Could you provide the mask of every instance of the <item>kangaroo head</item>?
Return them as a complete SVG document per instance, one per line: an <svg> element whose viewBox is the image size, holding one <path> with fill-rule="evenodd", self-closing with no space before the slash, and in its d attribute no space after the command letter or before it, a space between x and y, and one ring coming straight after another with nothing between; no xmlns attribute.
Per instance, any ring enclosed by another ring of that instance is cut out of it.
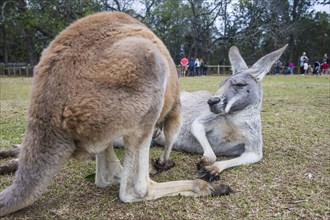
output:
<svg viewBox="0 0 330 220"><path fill-rule="evenodd" d="M238 49L234 46L230 48L229 57L232 67L233 75L224 80L215 94L208 101L210 111L216 114L227 114L245 109L249 107L255 107L260 109L262 100L262 90L261 81L269 71L276 60L278 60L287 46L286 44L284 47L271 53L266 55L257 61L253 66L249 68L241 56Z"/></svg>

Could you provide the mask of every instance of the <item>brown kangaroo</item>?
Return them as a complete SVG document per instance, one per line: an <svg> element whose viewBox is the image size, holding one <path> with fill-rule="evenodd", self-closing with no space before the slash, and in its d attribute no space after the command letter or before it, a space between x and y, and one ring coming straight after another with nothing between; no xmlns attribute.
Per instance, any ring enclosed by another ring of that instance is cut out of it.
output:
<svg viewBox="0 0 330 220"><path fill-rule="evenodd" d="M131 202L156 199L161 197L177 195L192 196L201 196L227 194L231 188L221 184L216 186L199 179L158 183L149 179L149 148L154 128L158 124L164 125L165 137L169 150L180 128L180 109L178 81L174 63L164 44L144 25L126 14L118 12L102 12L83 18L72 24L58 35L43 52L39 63L34 70L34 76L26 130L19 156L19 164L13 184L0 193L0 217L21 209L33 203L40 194L44 192L49 182L70 157L81 158L91 153L96 155L96 185L102 187L120 182L120 199L124 202ZM125 154L123 168L113 150L113 140L122 136L125 144ZM165 161L169 154L165 152L160 160Z"/></svg>

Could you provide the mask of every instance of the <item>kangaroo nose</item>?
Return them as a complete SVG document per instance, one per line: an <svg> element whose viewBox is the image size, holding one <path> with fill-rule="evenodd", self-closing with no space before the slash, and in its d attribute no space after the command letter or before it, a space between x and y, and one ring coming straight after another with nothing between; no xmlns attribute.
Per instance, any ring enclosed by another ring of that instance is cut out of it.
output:
<svg viewBox="0 0 330 220"><path fill-rule="evenodd" d="M206 102L210 105L211 106L220 102L220 98L218 97L213 97L211 98Z"/></svg>

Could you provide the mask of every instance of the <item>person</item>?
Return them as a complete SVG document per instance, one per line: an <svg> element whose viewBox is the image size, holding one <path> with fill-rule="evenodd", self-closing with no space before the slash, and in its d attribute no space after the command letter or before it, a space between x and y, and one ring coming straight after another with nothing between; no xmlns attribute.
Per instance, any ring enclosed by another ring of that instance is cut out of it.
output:
<svg viewBox="0 0 330 220"><path fill-rule="evenodd" d="M321 70L321 66L319 62L320 61L316 61L315 63L314 61L313 68L313 75L319 75L321 71L320 68Z"/></svg>
<svg viewBox="0 0 330 220"><path fill-rule="evenodd" d="M192 57L189 62L188 67L189 76L194 76L195 65L195 61L193 57Z"/></svg>
<svg viewBox="0 0 330 220"><path fill-rule="evenodd" d="M290 75L293 75L294 69L294 63L290 62L289 66L290 70Z"/></svg>
<svg viewBox="0 0 330 220"><path fill-rule="evenodd" d="M207 68L206 62L203 61L203 59L200 59L200 65L201 71L201 75L206 76L206 72L208 67Z"/></svg>
<svg viewBox="0 0 330 220"><path fill-rule="evenodd" d="M307 61L305 61L303 65L303 75L305 74L309 74L308 73L309 66Z"/></svg>
<svg viewBox="0 0 330 220"><path fill-rule="evenodd" d="M301 75L304 75L306 71L304 71L308 69L308 60L309 60L307 56L306 57L306 52L303 52L302 56L300 58L300 71ZM307 69L306 67L307 64ZM306 62L306 66L305 64Z"/></svg>
<svg viewBox="0 0 330 220"><path fill-rule="evenodd" d="M285 74L287 75L291 74L290 73L289 63L286 63L285 68Z"/></svg>
<svg viewBox="0 0 330 220"><path fill-rule="evenodd" d="M329 64L326 62L324 62L321 64L322 74L326 74L329 67Z"/></svg>
<svg viewBox="0 0 330 220"><path fill-rule="evenodd" d="M322 58L323 64L325 61L328 65L329 63L329 59L327 55L328 54L324 54L323 59Z"/></svg>
<svg viewBox="0 0 330 220"><path fill-rule="evenodd" d="M180 61L181 76L185 77L186 76L187 76L188 67L189 61L186 57L183 57Z"/></svg>
<svg viewBox="0 0 330 220"><path fill-rule="evenodd" d="M200 62L198 58L196 58L195 63L195 74L196 76L200 76Z"/></svg>
<svg viewBox="0 0 330 220"><path fill-rule="evenodd" d="M279 60L277 60L275 64L275 71L276 75L279 75L280 73L282 62Z"/></svg>

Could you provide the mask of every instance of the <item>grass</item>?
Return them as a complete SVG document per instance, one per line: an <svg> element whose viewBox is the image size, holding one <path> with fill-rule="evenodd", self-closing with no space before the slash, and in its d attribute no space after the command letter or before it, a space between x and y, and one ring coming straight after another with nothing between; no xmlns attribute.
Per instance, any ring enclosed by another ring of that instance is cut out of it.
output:
<svg viewBox="0 0 330 220"><path fill-rule="evenodd" d="M259 163L247 166L241 166L224 171L221 176L221 182L228 184L234 189L236 193L223 197L187 198L178 196L130 204L120 202L118 194L119 187L115 186L102 189L95 187L93 183L86 181L85 177L95 171L95 161L78 162L71 159L53 180L45 193L32 205L7 217L9 219L330 219L329 201L330 189L329 161L330 125L330 76L268 76L263 80L264 95L262 115L263 130L264 156L263 160ZM11 144L21 142L25 126L25 115L27 110L31 78L14 78L0 77L0 114L0 149L10 148ZM176 167L169 171L156 176L152 179L160 182L174 180L193 179L197 177L195 163L201 156L180 152L173 152L172 157L176 163ZM215 91L224 76L209 76L205 77L180 78L181 89L190 91L201 90ZM13 176L8 175L0 177L0 191L11 184ZM156 159L161 153L163 149L154 146L151 150L151 157ZM123 158L123 149L117 149L120 158ZM7 162L3 160L0 164Z"/></svg>

